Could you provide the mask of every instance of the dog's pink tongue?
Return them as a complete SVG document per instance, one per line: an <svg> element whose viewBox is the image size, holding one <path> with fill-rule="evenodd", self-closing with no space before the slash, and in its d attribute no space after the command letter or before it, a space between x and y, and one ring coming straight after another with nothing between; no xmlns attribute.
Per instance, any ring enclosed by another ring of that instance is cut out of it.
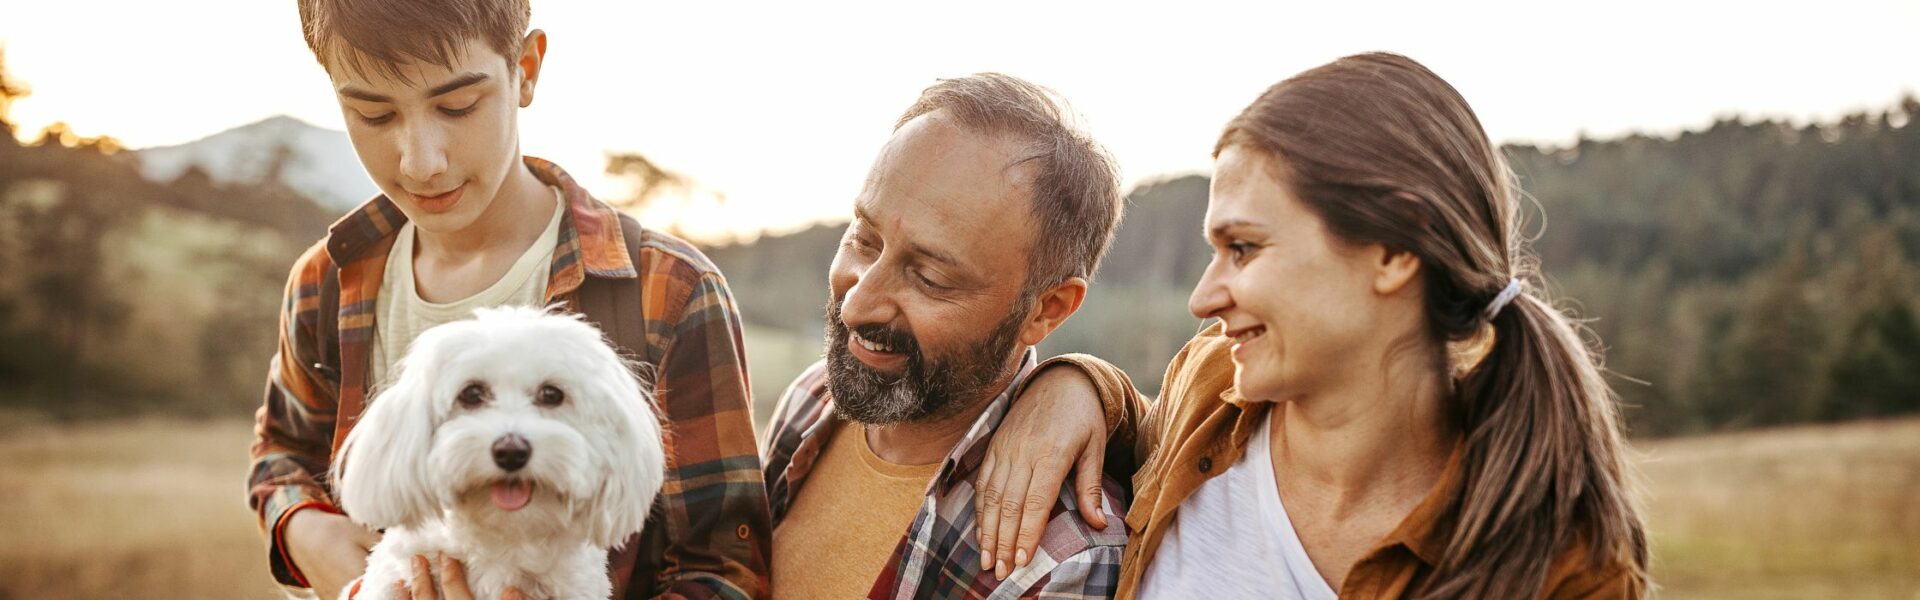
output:
<svg viewBox="0 0 1920 600"><path fill-rule="evenodd" d="M523 481L495 483L491 489L491 497L496 506L506 511L516 511L527 505L531 498L531 484Z"/></svg>

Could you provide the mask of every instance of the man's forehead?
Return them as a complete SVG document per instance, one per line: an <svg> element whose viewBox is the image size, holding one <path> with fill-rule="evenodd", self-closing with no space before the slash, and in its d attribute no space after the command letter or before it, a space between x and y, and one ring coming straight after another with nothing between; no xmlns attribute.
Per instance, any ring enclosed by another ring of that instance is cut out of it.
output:
<svg viewBox="0 0 1920 600"><path fill-rule="evenodd" d="M943 116L940 110L917 118L902 126L886 144L869 183L893 195L907 196L924 202L937 203L936 208L949 211L1003 210L1014 204L1026 204L1034 169L1021 158L1023 144L1016 138L1002 134L978 132Z"/></svg>
<svg viewBox="0 0 1920 600"><path fill-rule="evenodd" d="M963 267L969 263L965 244L952 240L949 234L951 230L936 226L940 218L915 218L890 211L886 203L864 198L856 203L855 218L861 225L890 236L903 236L896 242L904 246L914 254L939 263Z"/></svg>
<svg viewBox="0 0 1920 600"><path fill-rule="evenodd" d="M901 126L883 148L861 196L856 201L856 214L888 235L909 237L923 248L944 254L977 270L991 269L1006 250L1020 250L1030 245L1032 165L1019 159L1023 147L1018 137L995 133L984 133L962 124L940 109L912 119Z"/></svg>
<svg viewBox="0 0 1920 600"><path fill-rule="evenodd" d="M888 238L888 242L930 262L984 276L993 276L1006 260L1021 261L1025 254L1020 251L1030 245L1030 240L1023 240L1030 214L1024 207L995 207L994 203L957 196L894 194L864 194L855 202L855 217L863 227L870 227Z"/></svg>
<svg viewBox="0 0 1920 600"><path fill-rule="evenodd" d="M1017 166L1024 144L1019 136L1006 132L985 129L981 126L968 125L944 109L938 109L916 117L898 127L886 145L886 152L906 152L926 155L930 158L974 160L987 165L997 165L1001 171Z"/></svg>

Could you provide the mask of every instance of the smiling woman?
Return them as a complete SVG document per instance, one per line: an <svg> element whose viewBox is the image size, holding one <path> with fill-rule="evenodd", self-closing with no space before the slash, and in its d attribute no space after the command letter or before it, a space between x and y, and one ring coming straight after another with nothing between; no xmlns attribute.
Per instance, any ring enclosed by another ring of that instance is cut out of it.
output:
<svg viewBox="0 0 1920 600"><path fill-rule="evenodd" d="M1221 321L1193 341L1169 369L1169 381L1207 381L1202 385L1173 385L1155 408L1162 429L1141 495L1128 522L1137 528L1120 596L1153 596L1235 579L1288 590L1296 598L1377 597L1621 598L1643 596L1647 588L1647 539L1633 494L1615 398L1575 327L1532 287L1539 278L1536 260L1519 239L1518 192L1506 164L1457 90L1423 66L1403 56L1377 53L1346 57L1275 84L1228 125L1218 144L1206 229L1216 253L1188 302L1193 315ZM1250 508L1271 516L1264 528L1208 528ZM1193 448L1220 448L1228 441L1217 478ZM1250 564L1238 551L1243 548L1264 548ZM1197 459L1199 476L1183 468Z"/></svg>
<svg viewBox="0 0 1920 600"><path fill-rule="evenodd" d="M1276 83L1229 123L1219 140L1203 229L1214 254L1188 300L1193 316L1214 321L1170 363L1160 397L1142 419L1107 410L1109 428L1122 427L1114 451L1139 462L1118 598L1187 597L1199 589L1221 597L1336 598L1636 598L1647 594L1648 543L1632 484L1615 398L1576 327L1538 291L1538 262L1519 236L1519 193L1504 160L1459 92L1423 65L1398 54L1370 53L1343 58ZM1094 403L1075 398L1011 412L1009 423L1067 423L1053 438L1101 441ZM1086 356L1055 359L1088 367L1105 406L1129 405L1137 399L1124 374ZM1062 477L1060 461L1035 463L1017 446L995 446L989 464L1041 464L1034 489L1055 489ZM983 492L1011 499L1031 494L1024 477L983 482ZM1048 451L1082 457L1087 448L1070 444ZM1083 458L1074 468L1098 474L1101 465Z"/></svg>

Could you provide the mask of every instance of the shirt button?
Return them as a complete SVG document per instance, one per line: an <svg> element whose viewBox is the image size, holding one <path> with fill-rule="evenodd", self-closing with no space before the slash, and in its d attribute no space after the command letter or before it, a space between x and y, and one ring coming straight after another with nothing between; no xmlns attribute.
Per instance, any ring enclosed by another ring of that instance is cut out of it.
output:
<svg viewBox="0 0 1920 600"><path fill-rule="evenodd" d="M1212 465L1210 457L1202 457L1198 463L1198 470L1202 473L1206 473L1210 471Z"/></svg>
<svg viewBox="0 0 1920 600"><path fill-rule="evenodd" d="M742 524L737 527L736 532L737 537L742 540L747 540L750 536L750 529L746 524Z"/></svg>

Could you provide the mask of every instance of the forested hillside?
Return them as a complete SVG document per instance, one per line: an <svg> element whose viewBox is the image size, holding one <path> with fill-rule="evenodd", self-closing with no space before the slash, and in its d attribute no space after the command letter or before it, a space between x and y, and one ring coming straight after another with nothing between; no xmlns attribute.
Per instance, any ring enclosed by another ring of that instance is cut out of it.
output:
<svg viewBox="0 0 1920 600"><path fill-rule="evenodd" d="M1791 422L1847 419L1920 411L1920 126L1920 101L1908 97L1887 110L1809 125L1730 119L1675 137L1632 136L1609 140L1583 140L1569 147L1507 146L1505 152L1530 199L1523 206L1555 298L1585 320L1601 344L1636 434L1662 435ZM1156 392L1166 362L1201 324L1185 311L1185 299L1209 256L1199 234L1208 183L1202 176L1183 176L1143 185L1130 193L1126 221L1083 309L1047 342L1044 352L1094 352L1126 368L1144 390ZM798 233L710 250L739 293L746 319L759 326L818 341L826 294L825 275L841 226L823 226ZM763 395L785 383L759 381Z"/></svg>

